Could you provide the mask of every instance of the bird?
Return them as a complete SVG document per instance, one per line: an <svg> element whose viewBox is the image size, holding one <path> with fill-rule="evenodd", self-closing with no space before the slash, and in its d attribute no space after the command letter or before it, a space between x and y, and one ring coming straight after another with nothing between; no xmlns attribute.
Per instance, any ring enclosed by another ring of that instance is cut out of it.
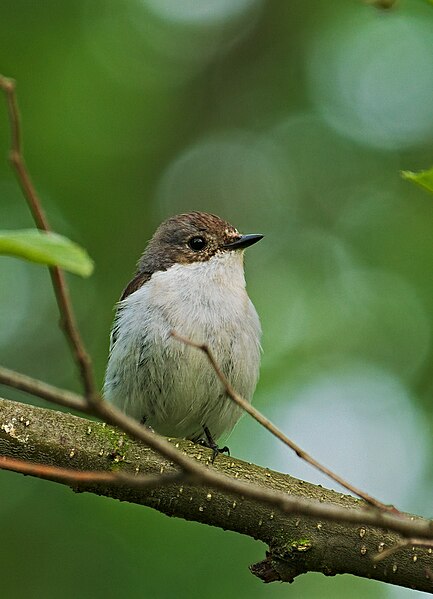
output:
<svg viewBox="0 0 433 599"><path fill-rule="evenodd" d="M220 448L216 441L222 436L230 433L242 414L241 408L232 401L205 354L175 338L175 333L195 343L204 344L210 349L220 369L236 392L250 403L258 381L261 352L261 327L258 315L247 293L244 272L244 249L262 239L262 234L241 235L230 223L213 214L195 211L170 217L158 227L138 262L136 274L124 290L118 303L111 333L109 354L104 383L104 398L128 415L162 435L188 439L211 448L214 457L220 452L230 450L226 447Z"/></svg>

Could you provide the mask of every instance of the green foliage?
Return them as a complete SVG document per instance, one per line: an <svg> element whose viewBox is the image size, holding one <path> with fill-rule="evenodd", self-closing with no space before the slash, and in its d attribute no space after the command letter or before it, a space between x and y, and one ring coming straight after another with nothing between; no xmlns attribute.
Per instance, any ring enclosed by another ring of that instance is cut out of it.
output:
<svg viewBox="0 0 433 599"><path fill-rule="evenodd" d="M53 233L47 233L39 230L27 229L28 230L4 231L0 231L0 254L10 255L34 262L51 266L58 266L73 273L87 278L93 271L93 262L85 250L70 240L60 235Z"/></svg>
<svg viewBox="0 0 433 599"><path fill-rule="evenodd" d="M405 179L413 182L432 193L433 193L433 166L431 169L417 172L407 171L402 171L401 176Z"/></svg>

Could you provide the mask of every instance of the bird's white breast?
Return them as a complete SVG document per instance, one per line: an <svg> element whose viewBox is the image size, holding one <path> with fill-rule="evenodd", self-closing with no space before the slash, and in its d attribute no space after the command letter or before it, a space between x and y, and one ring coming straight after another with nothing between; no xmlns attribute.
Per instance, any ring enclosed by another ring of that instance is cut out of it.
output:
<svg viewBox="0 0 433 599"><path fill-rule="evenodd" d="M136 419L146 418L146 422L162 434L196 439L202 436L204 424L215 438L231 429L239 418L240 411L227 396L203 352L183 344L171 336L172 330L196 342L205 343L210 347L219 365L237 392L250 401L257 382L260 358L260 326L258 316L245 290L242 251L216 253L209 261L185 265L177 264L164 271L154 273L149 281L121 302L115 324L117 336L108 364L104 391L106 397Z"/></svg>

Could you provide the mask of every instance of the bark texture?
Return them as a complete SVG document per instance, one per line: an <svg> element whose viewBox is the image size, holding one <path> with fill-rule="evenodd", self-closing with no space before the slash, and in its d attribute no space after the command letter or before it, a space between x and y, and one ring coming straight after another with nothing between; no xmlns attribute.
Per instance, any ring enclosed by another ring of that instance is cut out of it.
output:
<svg viewBox="0 0 433 599"><path fill-rule="evenodd" d="M372 561L373 556L401 540L398 534L384 531L374 527L326 521L284 514L258 502L204 487L178 484L150 489L141 489L115 485L82 485L74 491L85 491L151 507L170 516L175 516L234 531L265 542L268 548L263 561L250 567L252 573L266 582L277 581L292 582L296 576L311 571L332 575L348 573L433 593L433 557L431 549L421 548L402 549L377 564ZM24 459L34 463L72 468L79 470L126 471L153 474L175 472L174 466L145 446L128 438L125 434L110 426L66 413L0 399L0 455ZM188 441L173 439L174 444L190 456L231 477L290 494L295 497L305 497L361 511L365 506L362 501L235 458L219 455L213 466L209 464L211 452Z"/></svg>

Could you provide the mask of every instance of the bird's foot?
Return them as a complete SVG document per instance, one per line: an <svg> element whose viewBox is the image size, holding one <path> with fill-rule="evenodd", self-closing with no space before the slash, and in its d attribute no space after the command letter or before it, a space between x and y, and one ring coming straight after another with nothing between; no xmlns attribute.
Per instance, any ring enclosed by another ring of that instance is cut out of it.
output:
<svg viewBox="0 0 433 599"><path fill-rule="evenodd" d="M218 454L222 453L226 453L230 456L230 449L226 446L220 448L214 440L207 426L203 427L206 439L200 438L197 443L212 450L213 453L211 461L213 464Z"/></svg>

